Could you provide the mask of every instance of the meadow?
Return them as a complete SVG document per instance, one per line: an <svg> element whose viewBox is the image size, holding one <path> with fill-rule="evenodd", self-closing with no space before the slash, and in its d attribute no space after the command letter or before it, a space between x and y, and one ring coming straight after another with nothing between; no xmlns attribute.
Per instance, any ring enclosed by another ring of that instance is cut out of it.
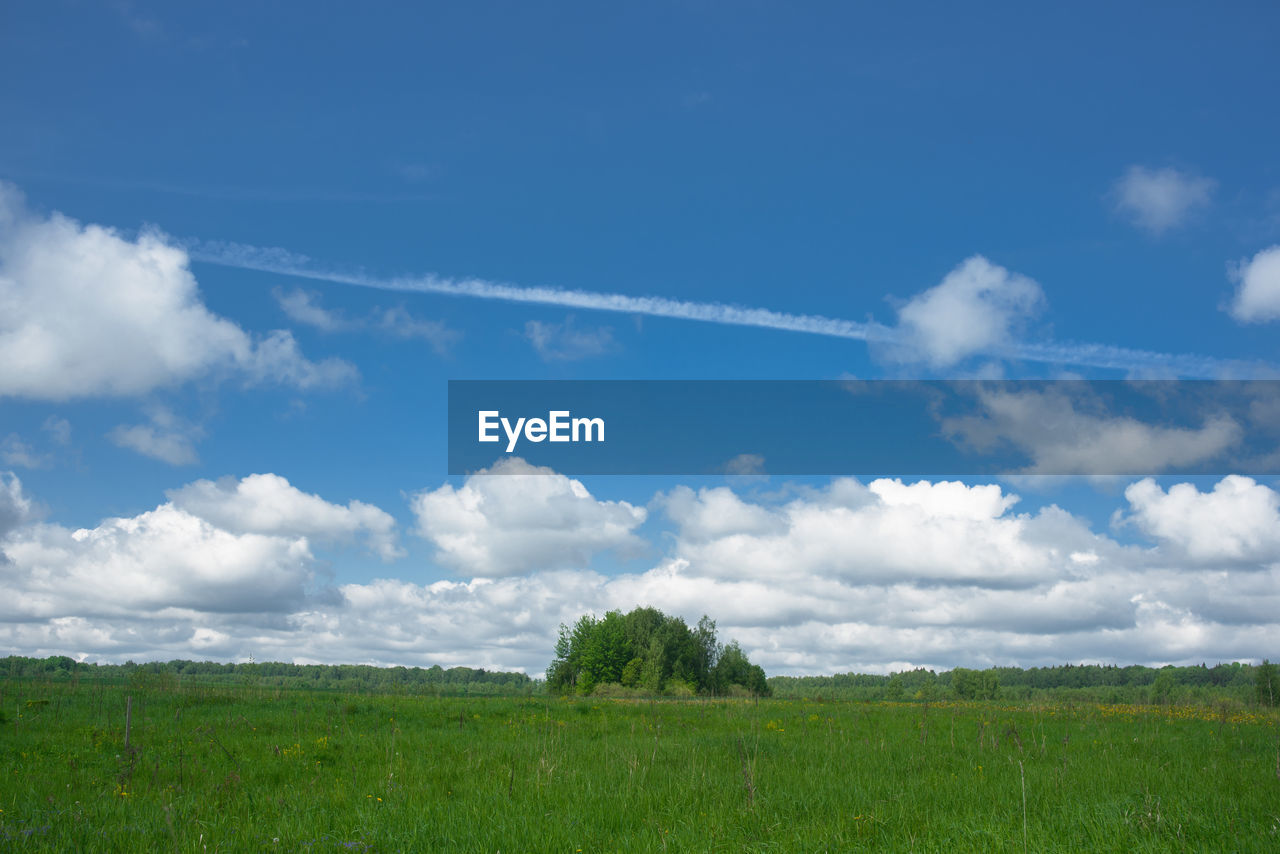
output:
<svg viewBox="0 0 1280 854"><path fill-rule="evenodd" d="M794 700L657 700L525 697L450 697L179 684L154 687L99 682L0 680L0 849L39 851L446 851L489 852L705 851L1280 851L1280 732L1276 713L1225 702L1217 707Z"/></svg>

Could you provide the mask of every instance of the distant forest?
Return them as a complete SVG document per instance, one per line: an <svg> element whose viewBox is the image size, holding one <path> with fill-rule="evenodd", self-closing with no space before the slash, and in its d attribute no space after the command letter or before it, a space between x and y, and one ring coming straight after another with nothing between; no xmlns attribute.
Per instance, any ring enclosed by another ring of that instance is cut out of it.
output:
<svg viewBox="0 0 1280 854"><path fill-rule="evenodd" d="M1223 701L1280 706L1280 674L1276 665L1265 661L1261 666L1238 663L1156 668L1142 666L1072 665L1024 669L1005 667L978 671L961 668L939 672L921 669L885 675L853 674L799 677L777 676L767 678L767 689L774 697L833 700L892 700L925 702L952 699L1160 704L1211 704ZM11 656L0 660L0 678L100 680L162 690L189 685L306 688L352 692L440 695L527 695L548 693L547 684L522 673L466 668L377 667L368 665L304 665L270 662L240 664L186 661L110 664L81 663L65 656L42 658ZM754 682L758 668L746 664L743 681Z"/></svg>
<svg viewBox="0 0 1280 854"><path fill-rule="evenodd" d="M452 695L499 695L530 694L541 690L541 683L522 673L455 667L380 667L368 665L303 665L277 662L223 663L177 660L166 662L107 664L79 663L65 655L41 659L11 656L0 660L0 677L41 678L86 678L117 682L126 681L141 688L176 688L183 684L301 688L379 693L401 692Z"/></svg>
<svg viewBox="0 0 1280 854"><path fill-rule="evenodd" d="M1227 699L1273 706L1280 704L1280 678L1275 665L1265 661L1259 666L1238 663L1155 668L1143 666L1089 665L1066 665L1025 669L1005 666L978 671L961 668L942 672L920 669L883 676L851 673L829 676L796 677L776 676L768 680L775 696L812 699L885 700L998 699L1021 701L1047 700L1137 704L1209 704Z"/></svg>

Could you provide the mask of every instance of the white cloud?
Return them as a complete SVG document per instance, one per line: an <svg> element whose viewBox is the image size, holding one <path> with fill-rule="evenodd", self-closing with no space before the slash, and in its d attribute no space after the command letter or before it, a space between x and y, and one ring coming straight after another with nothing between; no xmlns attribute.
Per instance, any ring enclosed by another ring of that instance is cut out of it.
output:
<svg viewBox="0 0 1280 854"><path fill-rule="evenodd" d="M575 327L573 316L568 316L563 323L546 323L538 321L528 321L525 326L525 337L544 361L572 361L604 355L616 349L611 327L600 327L592 329L582 329Z"/></svg>
<svg viewBox="0 0 1280 854"><path fill-rule="evenodd" d="M1232 475L1220 480L1209 493L1202 493L1194 485L1187 483L1173 485L1166 493L1151 477L1131 485L1124 491L1132 509L1128 520L1160 541L1162 545L1195 561L1213 563L1249 563L1257 565L1280 561L1280 498L1275 491L1247 477Z"/></svg>
<svg viewBox="0 0 1280 854"><path fill-rule="evenodd" d="M678 486L659 501L668 515L679 523L681 536L693 542L704 542L735 534L755 534L780 533L786 529L786 522L781 513L742 500L737 494L727 487L705 488L696 492L686 486Z"/></svg>
<svg viewBox="0 0 1280 854"><path fill-rule="evenodd" d="M0 537L11 562L0 565L0 648L34 655L71 654L112 660L193 657L516 668L538 675L551 658L557 625L585 613L652 605L690 621L711 614L723 639L735 638L771 673L883 672L917 666L1043 665L1074 661L1169 663L1252 659L1264 654L1280 629L1280 524L1274 491L1243 478L1226 478L1207 494L1181 483L1165 492L1147 480L1132 485L1127 496L1134 526L1156 539L1155 548L1121 545L1055 506L1016 514L1017 498L994 485L837 479L821 489L794 487L786 495L753 498L724 489L674 489L657 499L676 527L668 553L646 571L611 575L577 567L597 550L633 540L639 508L602 500L565 477L519 463L518 474L481 476L414 497L436 496L446 526L463 540L476 529L499 550L481 555L460 546L456 554L480 568L531 569L527 574L426 582L390 578L317 589L309 532L333 526L369 538L353 510L301 492L274 476L190 484L155 510L78 531L36 522L16 477L0 478ZM537 539L539 526L550 526L550 540ZM616 535L602 540L598 529L610 526Z"/></svg>
<svg viewBox="0 0 1280 854"><path fill-rule="evenodd" d="M108 438L119 447L126 448L148 457L177 466L196 464L199 459L194 445L205 436L203 428L176 415L165 407L155 406L148 410L149 423L137 425L119 425L108 434Z"/></svg>
<svg viewBox="0 0 1280 854"><path fill-rule="evenodd" d="M940 284L915 296L899 310L899 328L903 336L900 343L884 350L890 358L906 362L923 361L935 368L948 367L974 354L998 352L1010 346L1018 328L1040 308L1044 300L1040 286L1030 278L1010 272L980 256L973 256L949 273Z"/></svg>
<svg viewBox="0 0 1280 854"><path fill-rule="evenodd" d="M319 305L315 294L301 289L286 292L277 287L273 292L278 304L288 317L295 322L327 332L341 331L351 328L351 322L340 313L329 310Z"/></svg>
<svg viewBox="0 0 1280 854"><path fill-rule="evenodd" d="M350 364L332 359L317 363L304 359L290 333L277 330L258 341L233 322L212 313L202 304L186 252L150 230L132 241L101 225L84 225L56 213L46 218L27 212L21 194L11 185L0 181L0 394L55 401L88 396L136 395L217 372L235 372L253 381L285 382L304 388L350 381L356 373Z"/></svg>
<svg viewBox="0 0 1280 854"><path fill-rule="evenodd" d="M646 510L623 501L599 501L579 482L544 468L532 466L518 458L511 458L468 478L459 489L449 485L414 495L411 502L420 533L435 545L439 561L461 572L488 577L515 575L535 570L586 566L594 555L605 550L634 550L642 544L632 531L646 519Z"/></svg>
<svg viewBox="0 0 1280 854"><path fill-rule="evenodd" d="M287 292L278 288L273 292L277 301L288 317L296 322L327 332L381 331L402 339L418 339L427 342L438 353L444 355L462 336L461 332L451 329L441 322L416 318L401 306L384 309L375 307L367 318L351 319L340 311L327 309L321 305L316 294L299 289Z"/></svg>
<svg viewBox="0 0 1280 854"><path fill-rule="evenodd" d="M363 538L370 548L387 561L404 555L398 544L394 518L376 506L353 499L344 506L326 501L317 495L302 492L278 474L251 474L241 479L223 478L217 481L199 480L166 493L174 506L234 534L254 533L295 538L304 537L328 541L348 541L358 536Z"/></svg>
<svg viewBox="0 0 1280 854"><path fill-rule="evenodd" d="M425 341L439 354L444 355L462 336L462 332L448 328L443 322L417 318L410 314L405 308L398 306L393 308L376 310L372 322L379 329L402 339L416 339Z"/></svg>
<svg viewBox="0 0 1280 854"><path fill-rule="evenodd" d="M1077 572L1062 549L1051 552L1037 544L1049 529L1079 552L1092 544L1085 530L1064 525L1050 509L1034 517L1006 513L1018 499L994 485L970 486L958 482L914 483L879 478L865 488L866 499L851 507L849 499L857 486L840 479L819 496L797 499L769 513L759 506L738 506L740 499L726 497L727 490L705 490L694 499L677 492L668 506L681 514L679 553L701 574L719 578L769 580L784 572L792 578L815 576L857 585L880 585L911 581L927 584L974 584L1000 588L1027 587L1063 573Z"/></svg>
<svg viewBox="0 0 1280 854"><path fill-rule="evenodd" d="M0 541L12 530L31 519L34 514L32 502L24 494L21 482L16 475L11 472L0 473Z"/></svg>
<svg viewBox="0 0 1280 854"><path fill-rule="evenodd" d="M1280 318L1280 244L1258 252L1252 259L1241 262L1230 270L1231 278L1238 283L1235 297L1230 306L1232 316L1242 322L1265 322Z"/></svg>
<svg viewBox="0 0 1280 854"><path fill-rule="evenodd" d="M1152 170L1136 165L1130 167L1114 186L1115 208L1139 227L1157 235L1183 223L1195 209L1209 204L1216 182L1171 168Z"/></svg>
<svg viewBox="0 0 1280 854"><path fill-rule="evenodd" d="M1199 427L1168 427L1139 421L1131 417L1109 415L1095 400L1075 399L1062 390L1007 392L983 388L978 392L983 415L946 418L942 421L943 432L981 450L1009 443L1028 454L1033 461L1023 472L1030 474L1082 474L1100 476L1163 471L1215 459L1241 442L1243 428L1227 415L1208 416Z"/></svg>
<svg viewBox="0 0 1280 854"><path fill-rule="evenodd" d="M4 615L11 620L106 615L119 617L173 609L207 612L288 612L302 605L311 575L312 557L305 539L229 533L168 503L135 517L108 519L93 528L73 531L57 525L31 525L10 534L5 546L11 562L0 571Z"/></svg>

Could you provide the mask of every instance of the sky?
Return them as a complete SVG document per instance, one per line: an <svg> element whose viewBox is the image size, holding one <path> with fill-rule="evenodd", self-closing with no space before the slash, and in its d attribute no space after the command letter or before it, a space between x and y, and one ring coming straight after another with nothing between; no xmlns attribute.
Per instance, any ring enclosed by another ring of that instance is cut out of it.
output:
<svg viewBox="0 0 1280 854"><path fill-rule="evenodd" d="M1010 400L990 417L1030 448L1150 461L1150 476L1004 477L701 475L571 475L513 457L472 475L448 474L446 387L450 380L1275 379L1280 376L1280 177L1275 4L1075 4L1055 10L1020 4L549 3L397 4L15 1L0 10L0 653L100 661L201 659L465 666L544 672L561 622L646 604L694 622L705 613L771 675L1082 662L1191 663L1280 658L1280 485L1274 464L1190 477L1162 474L1168 461L1200 461L1280 422L1280 404L1262 395L1237 417L1178 428L1105 419L1071 398Z"/></svg>

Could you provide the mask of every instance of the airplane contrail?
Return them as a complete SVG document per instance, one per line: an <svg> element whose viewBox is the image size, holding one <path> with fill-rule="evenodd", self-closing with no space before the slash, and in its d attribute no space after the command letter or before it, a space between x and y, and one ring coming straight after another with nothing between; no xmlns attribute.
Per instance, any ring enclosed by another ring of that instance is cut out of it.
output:
<svg viewBox="0 0 1280 854"><path fill-rule="evenodd" d="M320 269L310 258L277 248L264 248L235 243L188 240L181 244L195 261L298 278L387 291L434 294L659 317L794 332L890 345L909 343L898 329L873 321L861 322L818 315L796 314L716 302L700 302L658 297L506 284L478 278L452 278L433 275L385 278L358 272ZM1280 367L1263 361L1233 360L1195 354L1175 354L1082 342L1015 342L983 351L997 358L1066 366L1114 370L1145 377L1178 377L1192 379L1256 379L1280 377Z"/></svg>

